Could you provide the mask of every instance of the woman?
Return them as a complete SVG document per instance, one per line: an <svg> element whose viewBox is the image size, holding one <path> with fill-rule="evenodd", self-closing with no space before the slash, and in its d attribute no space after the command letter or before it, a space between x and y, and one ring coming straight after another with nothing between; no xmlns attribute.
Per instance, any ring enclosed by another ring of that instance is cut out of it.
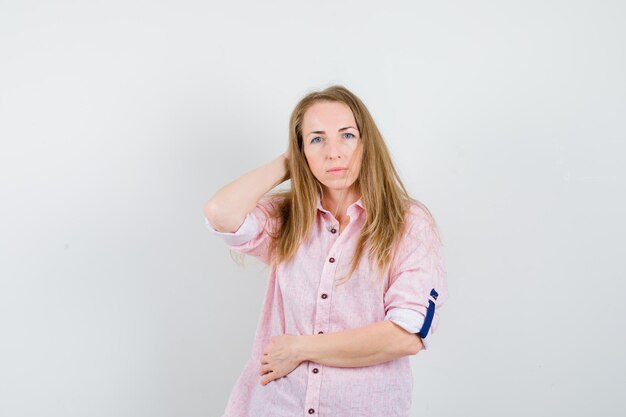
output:
<svg viewBox="0 0 626 417"><path fill-rule="evenodd" d="M439 307L447 300L448 292L436 225L426 206L409 197L392 163L382 136L362 101L343 86L333 86L305 95L291 114L288 151L271 162L248 173L221 188L206 204L204 210L207 227L236 252L254 256L270 267L269 279L251 356L234 386L223 417L291 417L305 414L333 417L369 416L374 417L407 417L410 412L413 379L409 357L426 348L426 336L437 327ZM291 178L291 190L269 193L274 187Z"/></svg>

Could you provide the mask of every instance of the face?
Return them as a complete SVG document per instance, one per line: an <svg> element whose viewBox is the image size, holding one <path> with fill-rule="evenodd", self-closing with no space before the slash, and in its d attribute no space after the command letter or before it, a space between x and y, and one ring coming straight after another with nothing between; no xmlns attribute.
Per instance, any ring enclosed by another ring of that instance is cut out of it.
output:
<svg viewBox="0 0 626 417"><path fill-rule="evenodd" d="M338 102L317 102L310 106L304 114L302 128L304 154L312 173L322 185L325 191L331 190L330 193L354 189L353 185L357 179L360 171L362 155L362 149L361 138L352 111L346 104ZM334 172L330 170L335 168L344 168Z"/></svg>

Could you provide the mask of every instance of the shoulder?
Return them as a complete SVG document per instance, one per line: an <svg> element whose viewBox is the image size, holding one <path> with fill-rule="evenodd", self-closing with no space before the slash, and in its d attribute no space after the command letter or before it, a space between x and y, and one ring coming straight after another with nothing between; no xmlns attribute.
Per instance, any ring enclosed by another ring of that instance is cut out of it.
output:
<svg viewBox="0 0 626 417"><path fill-rule="evenodd" d="M411 229L417 230L425 228L435 228L435 221L432 214L425 204L415 200L412 200L407 203L408 207L405 213L405 221L407 225L407 231Z"/></svg>
<svg viewBox="0 0 626 417"><path fill-rule="evenodd" d="M397 245L393 258L391 269L392 277L397 271L418 268L425 268L425 262L434 262L439 256L442 244L434 218L429 210L423 203L411 200L409 207L405 211L405 224Z"/></svg>
<svg viewBox="0 0 626 417"><path fill-rule="evenodd" d="M400 246L406 250L410 248L414 250L416 245L423 248L431 248L442 244L437 225L433 215L426 205L416 200L411 200L408 207L405 212L405 225L400 242Z"/></svg>
<svg viewBox="0 0 626 417"><path fill-rule="evenodd" d="M269 229L273 231L278 230L283 221L283 213L285 209L285 199L283 196L265 195L258 201L256 206L252 213L265 231Z"/></svg>
<svg viewBox="0 0 626 417"><path fill-rule="evenodd" d="M264 195L258 202L256 207L262 210L267 217L276 217L280 214L278 213L283 210L285 206L286 198L281 195Z"/></svg>

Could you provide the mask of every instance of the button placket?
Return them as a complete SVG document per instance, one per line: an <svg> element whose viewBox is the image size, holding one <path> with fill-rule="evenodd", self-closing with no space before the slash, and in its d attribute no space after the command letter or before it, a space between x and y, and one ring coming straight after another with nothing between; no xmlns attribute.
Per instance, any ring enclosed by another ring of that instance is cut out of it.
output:
<svg viewBox="0 0 626 417"><path fill-rule="evenodd" d="M341 244L336 243L343 237L340 234L333 243L328 256L322 269L322 275L319 288L319 295L314 321L316 334L323 334L329 330L331 305L331 298L337 266L342 250ZM316 413L319 403L319 397L321 389L322 375L321 371L322 365L309 362L311 371L308 375L307 390L305 396L305 409L310 414Z"/></svg>

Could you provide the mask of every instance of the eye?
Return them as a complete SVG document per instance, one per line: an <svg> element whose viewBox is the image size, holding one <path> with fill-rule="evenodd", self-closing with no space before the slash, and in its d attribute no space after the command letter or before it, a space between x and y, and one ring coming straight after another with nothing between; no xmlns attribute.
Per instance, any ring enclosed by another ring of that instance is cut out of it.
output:
<svg viewBox="0 0 626 417"><path fill-rule="evenodd" d="M318 136L318 137L314 137L310 142L310 143L314 143L315 139L321 138Z"/></svg>
<svg viewBox="0 0 626 417"><path fill-rule="evenodd" d="M345 135L352 135L353 138L356 137L354 134L350 133L345 133Z"/></svg>

